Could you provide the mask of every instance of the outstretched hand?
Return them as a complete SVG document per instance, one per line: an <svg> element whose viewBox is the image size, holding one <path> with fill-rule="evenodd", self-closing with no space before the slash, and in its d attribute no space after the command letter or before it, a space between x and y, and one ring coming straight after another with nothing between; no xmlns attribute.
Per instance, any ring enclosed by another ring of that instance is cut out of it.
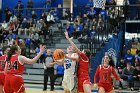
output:
<svg viewBox="0 0 140 93"><path fill-rule="evenodd" d="M67 31L65 32L64 32L66 39L69 39L69 36Z"/></svg>
<svg viewBox="0 0 140 93"><path fill-rule="evenodd" d="M42 53L46 50L46 46L44 45L40 45L40 52Z"/></svg>

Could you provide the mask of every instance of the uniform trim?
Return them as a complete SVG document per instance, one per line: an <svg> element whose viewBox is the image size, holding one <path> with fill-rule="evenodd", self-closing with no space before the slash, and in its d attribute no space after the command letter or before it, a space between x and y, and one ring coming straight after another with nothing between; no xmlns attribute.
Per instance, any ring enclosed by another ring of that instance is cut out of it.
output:
<svg viewBox="0 0 140 93"><path fill-rule="evenodd" d="M70 91L74 91L75 90L77 86L76 87L77 83L77 77L75 75L74 80L74 86L72 90Z"/></svg>
<svg viewBox="0 0 140 93"><path fill-rule="evenodd" d="M24 87L24 85L22 84L17 92L18 93L19 93L22 87Z"/></svg>
<svg viewBox="0 0 140 93"><path fill-rule="evenodd" d="M0 73L4 73L4 71L0 71Z"/></svg>
<svg viewBox="0 0 140 93"><path fill-rule="evenodd" d="M78 64L77 62L76 62L74 74L75 76L77 74Z"/></svg>

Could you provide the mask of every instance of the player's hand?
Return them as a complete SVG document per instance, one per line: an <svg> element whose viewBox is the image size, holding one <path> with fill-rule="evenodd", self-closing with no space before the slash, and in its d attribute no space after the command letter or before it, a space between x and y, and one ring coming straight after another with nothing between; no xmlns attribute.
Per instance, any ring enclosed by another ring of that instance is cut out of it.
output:
<svg viewBox="0 0 140 93"><path fill-rule="evenodd" d="M54 65L58 63L57 62L53 62Z"/></svg>
<svg viewBox="0 0 140 93"><path fill-rule="evenodd" d="M42 53L46 50L46 46L44 45L40 45L40 53L41 53L44 54Z"/></svg>
<svg viewBox="0 0 140 93"><path fill-rule="evenodd" d="M67 31L65 32L64 32L66 39L69 39L69 36Z"/></svg>
<svg viewBox="0 0 140 93"><path fill-rule="evenodd" d="M123 83L123 79L120 79L120 82Z"/></svg>
<svg viewBox="0 0 140 93"><path fill-rule="evenodd" d="M63 60L65 59L60 59L62 60L54 60L55 65L56 64L63 65Z"/></svg>
<svg viewBox="0 0 140 93"><path fill-rule="evenodd" d="M92 85L94 86L94 89L97 89L97 84Z"/></svg>

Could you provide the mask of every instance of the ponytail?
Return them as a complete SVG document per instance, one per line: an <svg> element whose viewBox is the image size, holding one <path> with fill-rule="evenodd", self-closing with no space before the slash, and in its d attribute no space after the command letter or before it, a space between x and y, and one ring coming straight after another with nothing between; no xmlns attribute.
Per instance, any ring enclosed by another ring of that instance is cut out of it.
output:
<svg viewBox="0 0 140 93"><path fill-rule="evenodd" d="M12 45L14 46L11 46L9 51L8 52L6 61L10 61L11 56L17 53L15 52L18 51L18 46L16 45Z"/></svg>
<svg viewBox="0 0 140 93"><path fill-rule="evenodd" d="M110 59L109 64L110 66L115 67L114 61L113 61L112 57L108 55L109 59Z"/></svg>

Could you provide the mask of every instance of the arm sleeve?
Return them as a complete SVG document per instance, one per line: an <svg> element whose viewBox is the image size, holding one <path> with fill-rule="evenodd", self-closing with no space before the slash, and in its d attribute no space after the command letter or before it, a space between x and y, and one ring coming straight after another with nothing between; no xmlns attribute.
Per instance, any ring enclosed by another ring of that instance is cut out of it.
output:
<svg viewBox="0 0 140 93"><path fill-rule="evenodd" d="M117 80L121 80L120 79L119 75L118 75L113 67L112 68L112 73Z"/></svg>
<svg viewBox="0 0 140 93"><path fill-rule="evenodd" d="M80 56L84 61L88 61L88 57L83 53L81 53Z"/></svg>
<svg viewBox="0 0 140 93"><path fill-rule="evenodd" d="M99 65L98 67L95 74L94 79L94 83L96 83L99 73L99 68L100 70L99 66L100 67Z"/></svg>

